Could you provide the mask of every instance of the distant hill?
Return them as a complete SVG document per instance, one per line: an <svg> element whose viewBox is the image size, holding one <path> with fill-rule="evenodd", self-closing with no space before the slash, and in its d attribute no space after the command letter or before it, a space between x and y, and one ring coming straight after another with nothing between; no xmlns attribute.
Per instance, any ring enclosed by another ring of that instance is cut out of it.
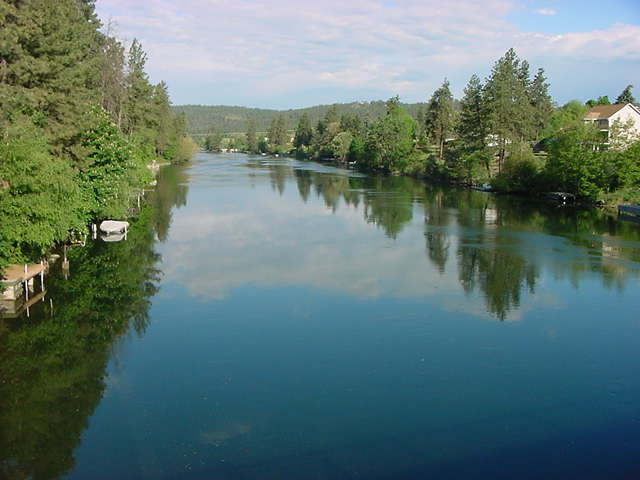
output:
<svg viewBox="0 0 640 480"><path fill-rule="evenodd" d="M301 116L306 113L314 127L332 105L321 105L300 109L292 109L281 111L276 110L229 106L182 105L172 107L174 113L184 113L187 121L188 131L191 135L202 135L207 133L212 129L225 133L232 132L246 132L249 120L254 118L258 131L266 132L273 117L281 113L285 115L286 125L289 130L295 129ZM386 112L386 101L373 101L371 102L355 102L344 104L335 104L339 115L345 114L358 115L365 120L371 121L375 120ZM415 119L422 103L402 104Z"/></svg>

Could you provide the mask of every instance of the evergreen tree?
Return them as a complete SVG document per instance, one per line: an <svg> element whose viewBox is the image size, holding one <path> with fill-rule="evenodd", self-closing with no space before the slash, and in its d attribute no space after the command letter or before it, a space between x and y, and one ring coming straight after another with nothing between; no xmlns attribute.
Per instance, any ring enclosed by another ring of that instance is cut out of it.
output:
<svg viewBox="0 0 640 480"><path fill-rule="evenodd" d="M506 153L506 146L515 141L523 141L530 135L532 122L531 107L528 92L529 81L528 76L528 63L521 64L520 60L513 49L509 49L504 56L495 63L490 76L485 85L485 102L490 133L498 154L498 168L500 172Z"/></svg>
<svg viewBox="0 0 640 480"><path fill-rule="evenodd" d="M455 113L453 103L453 97L449 88L449 83L446 78L441 87L434 92L428 104L426 114L426 126L428 134L438 146L438 159L441 163L444 158L445 143L447 139L453 132L455 121Z"/></svg>
<svg viewBox="0 0 640 480"><path fill-rule="evenodd" d="M287 140L287 135L284 115L280 114L272 119L267 135L268 137L269 151L273 153L281 153L284 151Z"/></svg>
<svg viewBox="0 0 640 480"><path fill-rule="evenodd" d="M615 103L618 104L624 104L629 103L633 104L637 103L631 92L631 90L635 87L631 84L626 86L624 90L621 93L616 99Z"/></svg>
<svg viewBox="0 0 640 480"><path fill-rule="evenodd" d="M299 150L310 145L312 141L313 135L313 130L309 121L308 116L305 112L301 117L296 128L295 135L293 143L295 148Z"/></svg>
<svg viewBox="0 0 640 480"><path fill-rule="evenodd" d="M153 93L153 88L149 82L148 77L144 69L147 60L147 56L138 40L134 39L129 49L128 54L126 83L127 87L126 108L126 118L124 124L124 129L127 134L145 134L144 130L150 126L149 121L151 117L150 106Z"/></svg>
<svg viewBox="0 0 640 480"><path fill-rule="evenodd" d="M126 90L124 68L125 70L125 53L124 48L120 42L114 38L106 35L102 40L101 45L102 46L100 58L100 82L101 104L104 109L108 112L118 128L122 128L122 120Z"/></svg>
<svg viewBox="0 0 640 480"><path fill-rule="evenodd" d="M483 86L478 76L473 74L464 90L464 95L460 102L461 106L460 118L457 127L457 133L465 149L470 150L481 150L485 148L486 144L485 142L488 132L486 115L483 96Z"/></svg>
<svg viewBox="0 0 640 480"><path fill-rule="evenodd" d="M0 5L0 71L0 110L3 123L11 122L11 114L19 112L33 117L49 137L51 151L78 162L82 157L82 150L72 138L86 125L86 113L91 102L99 101L99 95L95 87L99 84L99 44L102 37L98 30L99 25L91 2L34 0L30 1L3 1Z"/></svg>
<svg viewBox="0 0 640 480"><path fill-rule="evenodd" d="M246 134L247 151L251 153L258 153L258 145L256 129L256 123L254 119L250 119L248 124L248 128Z"/></svg>
<svg viewBox="0 0 640 480"><path fill-rule="evenodd" d="M554 111L553 102L548 90L549 86L544 75L544 71L541 67L537 72L530 86L529 95L532 108L532 112L533 116L532 121L532 138L539 139Z"/></svg>
<svg viewBox="0 0 640 480"><path fill-rule="evenodd" d="M340 132L340 125L336 105L332 105L327 111L322 119L317 123L316 131L313 135L313 149L317 157L332 157L334 153L332 147L333 138Z"/></svg>

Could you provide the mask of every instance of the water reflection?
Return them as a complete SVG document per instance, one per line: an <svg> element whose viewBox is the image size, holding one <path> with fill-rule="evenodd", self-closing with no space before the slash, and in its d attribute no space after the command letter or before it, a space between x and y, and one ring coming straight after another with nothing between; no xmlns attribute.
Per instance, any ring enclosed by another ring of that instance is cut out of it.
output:
<svg viewBox="0 0 640 480"><path fill-rule="evenodd" d="M95 242L69 250L70 276L66 278L59 261L47 279L48 288L47 301L37 305L30 318L23 316L13 321L0 321L0 478L57 478L71 471L75 466L74 451L80 444L82 432L87 428L88 420L100 402L106 387L105 380L107 364L117 342L132 332L142 336L148 326L150 299L157 293L161 272L156 268L161 257L154 251L155 235L165 239L170 225L170 210L175 205L185 204L186 188L179 185L176 178L166 178L159 181L157 193L148 197L151 204L144 207L139 216L132 224L126 240L116 243ZM166 168L162 175L170 177L177 172Z"/></svg>
<svg viewBox="0 0 640 480"><path fill-rule="evenodd" d="M640 235L636 225L622 223L604 212L564 209L520 199L427 185L423 182L405 177L366 176L324 165L302 163L293 160L235 156L223 158L226 165L248 169L259 202L249 211L243 206L218 211L194 212L193 218L180 218L182 237L182 248L167 254L170 273L194 295L215 298L227 298L230 290L242 285L281 285L304 284L345 292L361 297L395 296L408 297L464 292L472 304L477 297L482 299L485 310L497 319L517 318L525 294L534 298L542 272L547 271L557 279L568 278L577 289L583 277L597 275L605 287L623 289L629 278L637 278ZM386 246L371 237L367 224L377 226L389 240L397 241L407 227L423 226L423 252L435 271L419 260L413 242L415 235L405 236L402 246ZM288 199L283 202L274 202L259 189L265 174L272 191ZM209 163L205 162L193 172L194 177L201 180ZM334 215L334 223L321 219L326 212ZM191 266L201 265L203 273L194 275ZM220 171L215 171L219 184L208 182L206 186L221 185ZM306 243L309 232L313 232L316 242ZM466 310L478 311L478 306L467 305ZM293 201L296 190L300 203ZM212 252L210 241L216 245ZM179 269L190 274L181 275Z"/></svg>
<svg viewBox="0 0 640 480"><path fill-rule="evenodd" d="M636 304L640 234L636 225L620 223L601 212L561 210L512 198L443 188L400 177L370 177L324 165L232 155L201 155L193 164L164 169L156 192L123 243L95 243L70 251L71 269L68 281L59 273L47 280L54 308L42 302L30 319L0 323L0 478L55 478L67 474L81 478L275 478L384 476L470 478L522 478L514 473L561 452L562 465L549 462L545 466L570 478L589 452L607 450L597 473L637 459L637 385ZM478 317L499 320L530 320L515 324L478 321Z"/></svg>

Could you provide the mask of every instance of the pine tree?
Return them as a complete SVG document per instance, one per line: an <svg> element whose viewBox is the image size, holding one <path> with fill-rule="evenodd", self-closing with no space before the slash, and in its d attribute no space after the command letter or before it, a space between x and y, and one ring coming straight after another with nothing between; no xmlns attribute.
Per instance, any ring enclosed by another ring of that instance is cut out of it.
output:
<svg viewBox="0 0 640 480"><path fill-rule="evenodd" d="M272 119L267 135L268 139L269 151L273 153L281 153L287 143L285 118L281 113Z"/></svg>
<svg viewBox="0 0 640 480"><path fill-rule="evenodd" d="M631 84L626 86L624 90L621 93L616 99L615 103L618 104L624 104L629 103L633 104L637 103L631 92L631 90L635 87Z"/></svg>
<svg viewBox="0 0 640 480"><path fill-rule="evenodd" d="M484 104L483 93L483 86L478 76L473 74L464 90L464 95L460 102L461 106L460 119L457 128L458 135L465 149L471 151L484 149L486 146L486 138L488 133L486 113Z"/></svg>
<svg viewBox="0 0 640 480"><path fill-rule="evenodd" d="M453 102L453 97L450 91L448 79L445 79L441 87L434 92L428 104L426 114L426 128L430 136L438 146L438 158L441 163L444 157L445 143L447 139L453 132L455 123L455 114Z"/></svg>
<svg viewBox="0 0 640 480"><path fill-rule="evenodd" d="M11 112L20 112L36 117L50 138L52 151L76 162L82 158L82 150L73 139L79 130L86 126L86 112L90 110L89 104L100 100L96 87L99 83L99 46L102 35L98 30L100 25L95 15L92 2L79 2L75 0L61 0L54 2L45 0L15 1L0 3L0 78L0 110L4 122L9 122Z"/></svg>
<svg viewBox="0 0 640 480"><path fill-rule="evenodd" d="M248 126L246 134L247 150L251 153L258 153L258 145L256 129L256 123L254 119L249 119Z"/></svg>
<svg viewBox="0 0 640 480"><path fill-rule="evenodd" d="M531 84L530 89L529 96L533 110L533 136L536 140L540 138L554 111L553 102L549 93L549 85L541 67L537 72Z"/></svg>
<svg viewBox="0 0 640 480"><path fill-rule="evenodd" d="M126 113L126 120L124 124L125 133L132 134L138 133L142 130L149 127L149 121L151 116L149 110L149 106L153 93L153 88L144 69L147 60L147 56L138 40L134 39L129 49L128 54L126 86L127 84Z"/></svg>
<svg viewBox="0 0 640 480"><path fill-rule="evenodd" d="M108 112L116 125L121 129L124 104L126 94L125 75L124 71L125 67L125 52L124 48L120 42L114 38L107 35L101 40L100 69L100 81L101 105Z"/></svg>
<svg viewBox="0 0 640 480"><path fill-rule="evenodd" d="M295 134L294 141L294 146L298 149L311 145L312 140L313 136L313 130L309 121L308 116L305 112L301 117L298 123Z"/></svg>
<svg viewBox="0 0 640 480"><path fill-rule="evenodd" d="M531 105L528 93L529 82L528 75L528 63L521 63L517 55L513 49L509 49L504 56L495 63L490 76L485 83L484 97L490 134L497 148L499 162L498 167L500 172L505 156L507 144L517 141L521 142L527 138L531 133L533 118Z"/></svg>

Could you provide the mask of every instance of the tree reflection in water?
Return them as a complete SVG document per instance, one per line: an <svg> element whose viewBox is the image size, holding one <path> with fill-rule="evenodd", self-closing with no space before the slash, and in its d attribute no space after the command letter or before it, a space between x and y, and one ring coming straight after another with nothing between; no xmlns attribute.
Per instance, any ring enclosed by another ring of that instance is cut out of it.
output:
<svg viewBox="0 0 640 480"><path fill-rule="evenodd" d="M70 249L68 255L71 267L70 278L63 280L60 264L55 265L48 280L48 296L53 302L38 303L29 319L25 316L11 321L0 319L0 477L10 479L35 478L58 478L74 468L74 449L80 445L81 437L105 390L106 367L115 344L132 331L142 336L148 326L150 299L156 294L161 273L155 266L160 259L154 250L155 234L160 239L166 238L171 219L170 213L172 206L185 204L187 187L178 183L179 170L170 166L163 171L156 191L133 222L126 241L116 243L92 242L85 246Z"/></svg>

